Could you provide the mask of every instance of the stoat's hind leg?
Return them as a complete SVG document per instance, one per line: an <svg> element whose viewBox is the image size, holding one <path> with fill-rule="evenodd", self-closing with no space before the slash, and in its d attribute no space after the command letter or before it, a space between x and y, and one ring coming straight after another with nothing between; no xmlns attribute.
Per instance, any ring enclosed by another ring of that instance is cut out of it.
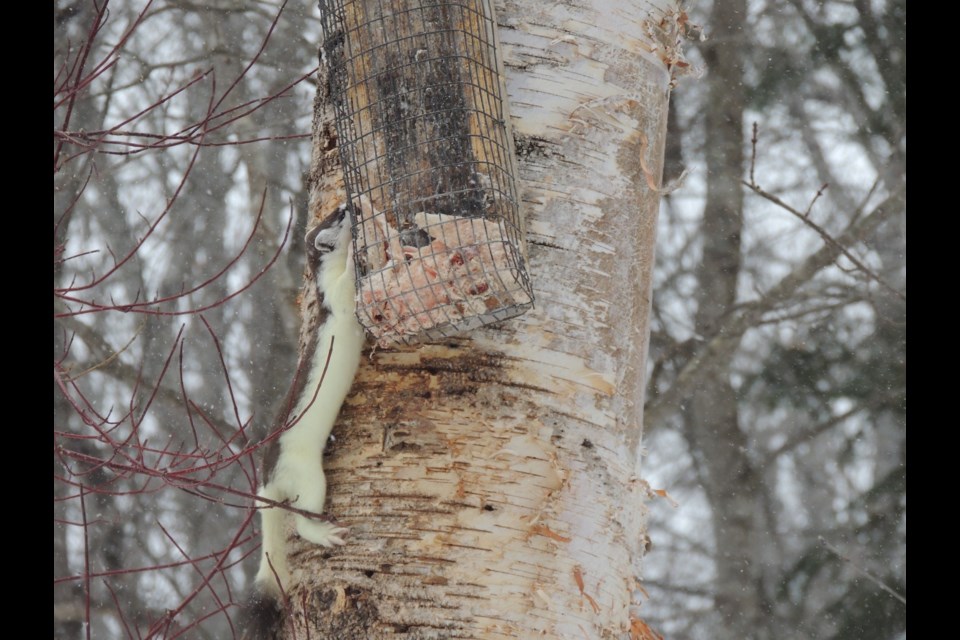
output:
<svg viewBox="0 0 960 640"><path fill-rule="evenodd" d="M305 464L298 470L298 492L297 499L293 504L296 508L316 514L323 514L326 496L326 479L321 465L313 461L313 465ZM307 540L321 546L331 547L345 544L344 536L348 533L347 529L332 522L315 519L296 514L296 525L298 534Z"/></svg>
<svg viewBox="0 0 960 640"><path fill-rule="evenodd" d="M274 507L265 507L260 510L261 518L262 541L261 560L256 580L262 589L276 597L289 585L289 573L286 556L284 522L285 510ZM259 496L277 502L283 501L286 497L273 486L267 486L260 489Z"/></svg>

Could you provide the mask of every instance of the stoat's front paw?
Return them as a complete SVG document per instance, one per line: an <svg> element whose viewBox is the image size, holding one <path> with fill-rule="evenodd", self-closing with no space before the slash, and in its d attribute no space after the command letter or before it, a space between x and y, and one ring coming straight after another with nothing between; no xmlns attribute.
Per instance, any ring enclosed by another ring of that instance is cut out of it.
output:
<svg viewBox="0 0 960 640"><path fill-rule="evenodd" d="M298 516L297 531L300 536L315 544L326 547L340 546L345 544L345 537L349 530L334 523L329 522L310 520L302 516Z"/></svg>

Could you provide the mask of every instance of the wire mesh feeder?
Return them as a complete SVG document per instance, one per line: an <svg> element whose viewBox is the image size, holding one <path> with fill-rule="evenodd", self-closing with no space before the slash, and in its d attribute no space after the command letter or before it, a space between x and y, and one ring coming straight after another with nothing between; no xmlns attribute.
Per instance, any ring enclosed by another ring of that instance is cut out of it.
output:
<svg viewBox="0 0 960 640"><path fill-rule="evenodd" d="M519 212L512 137L509 129L492 6L488 0L439 1L321 0L325 39L322 52L326 62L347 192L352 194L359 320L382 346L443 337L521 314L533 305L532 289L525 268L522 219Z"/></svg>

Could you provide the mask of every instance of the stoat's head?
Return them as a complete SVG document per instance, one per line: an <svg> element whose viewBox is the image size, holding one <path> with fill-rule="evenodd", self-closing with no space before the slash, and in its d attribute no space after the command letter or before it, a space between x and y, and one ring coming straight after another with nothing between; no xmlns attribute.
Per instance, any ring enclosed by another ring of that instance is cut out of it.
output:
<svg viewBox="0 0 960 640"><path fill-rule="evenodd" d="M351 240L350 226L351 221L346 204L341 204L318 225L309 231L306 236L306 241L308 257L315 268L319 266L320 262L326 257L332 254L346 251Z"/></svg>

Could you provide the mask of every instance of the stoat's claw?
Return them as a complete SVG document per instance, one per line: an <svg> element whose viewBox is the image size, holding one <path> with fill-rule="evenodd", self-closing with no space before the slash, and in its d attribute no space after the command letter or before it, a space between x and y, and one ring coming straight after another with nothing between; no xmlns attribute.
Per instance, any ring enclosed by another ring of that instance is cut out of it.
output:
<svg viewBox="0 0 960 640"><path fill-rule="evenodd" d="M315 544L326 547L342 546L346 543L345 538L348 532L348 529L331 522L313 521L303 518L298 521L297 530L298 534L305 539Z"/></svg>

